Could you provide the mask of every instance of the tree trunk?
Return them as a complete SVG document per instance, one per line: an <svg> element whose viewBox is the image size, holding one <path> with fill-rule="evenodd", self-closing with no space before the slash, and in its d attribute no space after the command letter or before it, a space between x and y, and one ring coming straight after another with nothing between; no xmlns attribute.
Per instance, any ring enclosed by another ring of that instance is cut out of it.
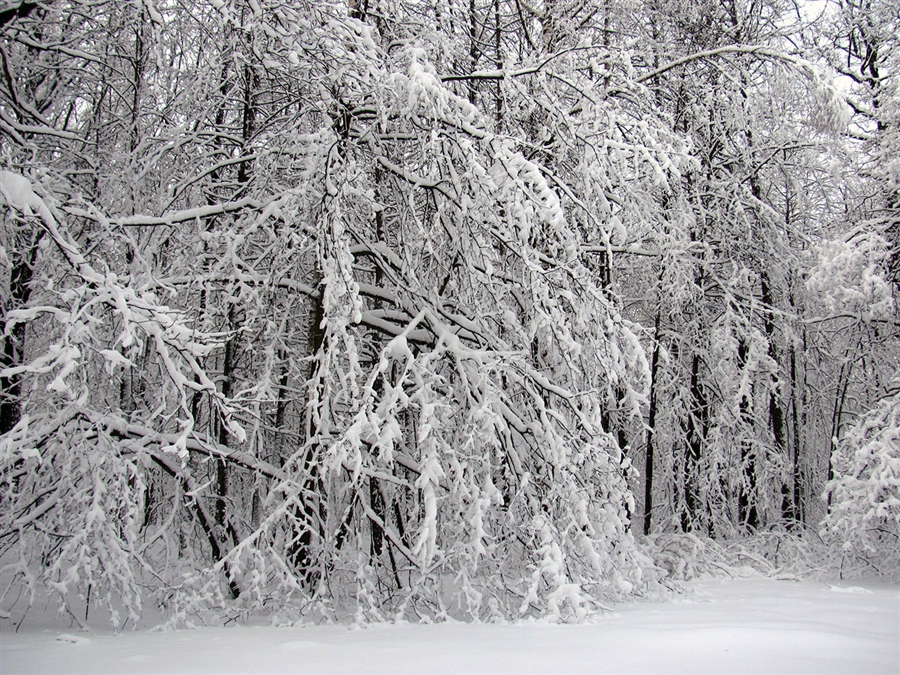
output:
<svg viewBox="0 0 900 675"><path fill-rule="evenodd" d="M655 441L654 437L658 402L658 389L661 311L657 307L654 336L654 348L651 360L651 373L649 405L645 455L644 478L644 508L643 531L644 536L651 534L652 529L653 490Z"/></svg>
<svg viewBox="0 0 900 675"><path fill-rule="evenodd" d="M708 413L708 403L705 390L700 381L700 356L696 352L692 355L690 383L690 412L687 418L685 431L686 449L686 461L684 472L685 507L682 511L682 530L687 531L697 531L704 529L701 524L707 520L701 496L700 481L700 467L706 431L706 417Z"/></svg>
<svg viewBox="0 0 900 675"><path fill-rule="evenodd" d="M294 567L300 574L308 589L314 589L320 577L320 573L313 547L315 537L321 540L325 534L320 525L325 519L324 506L319 496L324 494L324 487L319 476L318 457L319 448L314 439L317 431L307 406L304 416L302 437L305 441L306 451L302 464L299 468L302 474L302 493L298 498L300 505L293 510L293 536L287 548L288 557ZM320 297L314 299L307 332L307 353L313 358L323 346L325 334L321 326L324 317L324 308L323 301ZM315 376L316 365L313 361L310 366L307 381L312 382Z"/></svg>
<svg viewBox="0 0 900 675"><path fill-rule="evenodd" d="M786 412L777 391L773 388L769 396L769 425L772 435L775 451L784 458L786 462L790 463L787 446ZM778 350L776 346L775 323L773 317L774 309L774 297L767 272L763 270L760 274L761 286L761 298L763 305L764 325L768 346L768 357L780 367ZM796 507L789 481L785 481L782 487L781 517L785 522L796 520Z"/></svg>
<svg viewBox="0 0 900 675"><path fill-rule="evenodd" d="M791 381L792 390L791 421L793 429L792 448L792 480L791 484L792 502L792 511L790 515L794 522L800 524L805 524L806 516L803 501L803 477L801 465L803 440L804 435L802 419L805 412L805 398L804 394L805 384L798 381L798 360L796 349L792 347L790 355Z"/></svg>
<svg viewBox="0 0 900 675"><path fill-rule="evenodd" d="M750 530L756 530L760 524L758 505L756 460L756 456L749 439L741 439L741 463L742 471L738 502L739 523ZM745 369L748 353L748 344L742 339L738 346L738 358L740 370ZM746 397L742 397L739 406L741 424L751 422L748 403Z"/></svg>
<svg viewBox="0 0 900 675"><path fill-rule="evenodd" d="M6 300L0 300L0 308L4 316L3 329L0 333L0 371L22 365L24 360L27 329L27 323L18 323L8 331L6 318L11 310L25 308L31 295L31 282L39 244L44 230L27 225L18 226L10 217L10 227L15 230L11 239L19 244L8 252L11 265L9 296ZM4 434L13 429L21 418L21 375L0 376L0 434Z"/></svg>

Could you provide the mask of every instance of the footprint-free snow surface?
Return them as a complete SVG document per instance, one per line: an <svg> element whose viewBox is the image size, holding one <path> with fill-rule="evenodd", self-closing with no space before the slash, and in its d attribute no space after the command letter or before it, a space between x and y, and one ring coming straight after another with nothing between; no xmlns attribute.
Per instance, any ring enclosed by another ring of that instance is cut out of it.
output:
<svg viewBox="0 0 900 675"><path fill-rule="evenodd" d="M0 674L7 675L22 673L166 673L214 674L235 673L835 673L900 673L900 586L831 584L751 578L697 582L686 593L666 602L638 602L620 605L587 625L532 623L509 625L447 623L438 625L385 625L358 629L336 626L278 628L243 626L169 632L83 633L25 623L18 633L12 633L6 620L0 633Z"/></svg>

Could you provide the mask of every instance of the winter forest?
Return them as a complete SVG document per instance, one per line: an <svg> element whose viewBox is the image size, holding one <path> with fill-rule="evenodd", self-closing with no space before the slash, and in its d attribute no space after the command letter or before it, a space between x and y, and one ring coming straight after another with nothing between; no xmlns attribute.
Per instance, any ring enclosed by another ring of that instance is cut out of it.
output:
<svg viewBox="0 0 900 675"><path fill-rule="evenodd" d="M174 626L276 614L289 620L575 620L737 558L769 569L797 566L839 574L897 577L900 549L900 5L883 0L5 0L0 12L0 619L21 615L35 596L49 596L74 620L102 611L116 627L134 626L151 607Z"/></svg>

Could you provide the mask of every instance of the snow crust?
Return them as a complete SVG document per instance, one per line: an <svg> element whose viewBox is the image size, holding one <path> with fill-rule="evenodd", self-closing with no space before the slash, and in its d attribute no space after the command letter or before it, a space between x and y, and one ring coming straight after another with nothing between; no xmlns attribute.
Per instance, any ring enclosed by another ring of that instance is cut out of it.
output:
<svg viewBox="0 0 900 675"><path fill-rule="evenodd" d="M784 581L755 578L694 582L687 592L667 602L647 601L622 604L590 623L577 625L530 623L511 625L450 623L435 625L387 625L356 629L340 626L271 627L239 626L171 632L77 632L34 619L15 634L4 620L0 634L0 673L30 673L222 673L788 673L900 673L900 586Z"/></svg>

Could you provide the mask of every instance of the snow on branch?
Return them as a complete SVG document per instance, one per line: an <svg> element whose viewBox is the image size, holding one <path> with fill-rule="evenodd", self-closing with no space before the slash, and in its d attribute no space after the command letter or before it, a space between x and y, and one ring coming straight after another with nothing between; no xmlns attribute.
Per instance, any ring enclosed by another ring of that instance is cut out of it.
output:
<svg viewBox="0 0 900 675"><path fill-rule="evenodd" d="M669 71L697 60L702 60L730 54L749 54L780 61L806 69L810 68L809 64L795 57L762 45L729 45L713 49L693 53L663 65L635 79L636 83L641 84Z"/></svg>
<svg viewBox="0 0 900 675"><path fill-rule="evenodd" d="M225 202L173 212L162 216L156 217L144 215L139 215L115 219L111 221L115 225L123 227L152 227L169 225L189 221L206 219L218 215L249 209L258 210L262 209L262 205L258 200L251 198L246 198L233 202Z"/></svg>
<svg viewBox="0 0 900 675"><path fill-rule="evenodd" d="M822 524L822 534L841 543L844 553L863 556L883 575L896 578L900 554L900 394L893 394L883 399L858 419L839 442L831 459L835 477L827 483L823 497L829 504L828 512Z"/></svg>

